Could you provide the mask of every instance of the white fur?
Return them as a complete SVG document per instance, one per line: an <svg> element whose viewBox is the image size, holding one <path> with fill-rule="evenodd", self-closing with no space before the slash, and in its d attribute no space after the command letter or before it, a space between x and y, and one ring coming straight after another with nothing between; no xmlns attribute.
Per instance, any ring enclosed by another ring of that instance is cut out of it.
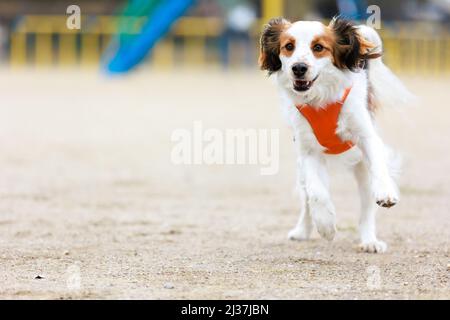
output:
<svg viewBox="0 0 450 320"><path fill-rule="evenodd" d="M396 203L399 199L399 193L392 176L389 152L377 132L367 104L368 85L374 90L376 104L384 105L395 105L400 102L405 103L410 95L401 83L383 63L381 58L371 61L368 76L365 71L353 72L336 68L330 58L316 58L311 49L311 42L314 37L325 32L325 26L319 22L295 22L286 32L296 39L295 50L290 57L280 56L283 68L275 74L281 98L282 113L293 130L298 154L297 166L298 188L301 200L300 218L297 225L289 234L289 238L295 240L305 240L309 238L314 224L322 237L332 241L336 232L336 216L329 190L326 161L341 161L353 170L358 184L361 201L360 230L361 250L368 252L384 252L387 244L377 239L376 233L375 216L377 203ZM323 108L329 103L337 101L343 96L346 87L353 86L339 116L337 134L344 140L352 140L357 146L340 155L327 155L323 153L324 148L319 144L309 124L296 108L296 105L307 104ZM306 77L307 82L319 76L311 88L305 92L295 91L293 85L294 76L291 70L294 63L306 63L309 67ZM362 25L358 30L366 38L382 49L381 40L375 30Z"/></svg>

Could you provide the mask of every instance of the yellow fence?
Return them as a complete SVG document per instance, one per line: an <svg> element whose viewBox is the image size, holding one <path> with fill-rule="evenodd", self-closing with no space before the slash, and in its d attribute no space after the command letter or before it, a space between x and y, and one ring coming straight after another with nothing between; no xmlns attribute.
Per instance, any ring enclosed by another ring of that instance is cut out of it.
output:
<svg viewBox="0 0 450 320"><path fill-rule="evenodd" d="M30 64L39 66L58 65L56 66L81 64L83 66L97 65L112 36L116 34L120 23L125 19L114 16L98 16L94 18L86 17L81 17L82 25L80 30L71 30L66 27L66 16L41 16L24 16L17 24L11 35L10 42L10 65L15 66ZM180 20L173 29L170 36L157 45L151 59L152 63L156 65L170 66L175 62L175 48L174 37L183 38L183 61L187 64L195 63L200 64L206 62L206 39L215 38L221 34L223 27L222 20L215 18L205 18L185 17ZM137 33L144 20L138 22L134 33Z"/></svg>
<svg viewBox="0 0 450 320"><path fill-rule="evenodd" d="M409 36L400 38L396 36L388 36L384 37L384 44L385 60L390 67L395 71L400 72L404 72L412 74L450 74L450 37L413 37Z"/></svg>
<svg viewBox="0 0 450 320"><path fill-rule="evenodd" d="M53 65L58 66L78 65L85 66L95 66L99 64L100 58L112 36L117 32L120 18L112 16L82 17L82 25L81 30L69 30L66 26L66 16L24 16L16 25L11 35L10 44L10 64L15 67L29 64L39 66ZM385 44L385 58L388 64L396 71L417 74L429 73L438 74L450 74L450 33L446 30L435 31L436 26L429 26L398 24L380 30ZM157 45L148 62L154 66L169 68L176 64L202 66L220 65L219 47L216 42L223 30L223 20L216 18L207 18L185 17L177 22L170 35ZM254 51L255 60L258 53L258 43L257 39L262 23L260 23L253 29ZM236 55L236 50L230 50L235 65L243 65L243 53ZM212 46L209 40L213 42Z"/></svg>

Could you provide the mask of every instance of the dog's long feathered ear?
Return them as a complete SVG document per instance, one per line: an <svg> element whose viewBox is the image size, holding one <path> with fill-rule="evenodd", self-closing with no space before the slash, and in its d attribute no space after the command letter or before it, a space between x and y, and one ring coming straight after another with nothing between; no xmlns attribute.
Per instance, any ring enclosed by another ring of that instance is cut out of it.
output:
<svg viewBox="0 0 450 320"><path fill-rule="evenodd" d="M269 75L281 69L281 61L279 57L280 51L280 36L283 31L290 23L289 21L283 18L274 18L269 21L265 26L260 39L260 49L259 64L261 69L269 71Z"/></svg>
<svg viewBox="0 0 450 320"><path fill-rule="evenodd" d="M335 35L335 46L333 52L335 65L341 69L348 69L352 71L356 71L365 66L365 62L369 59L373 59L381 57L382 53L373 53L376 49L375 45L365 39L360 35L356 26L351 22L336 16L331 22L329 26Z"/></svg>

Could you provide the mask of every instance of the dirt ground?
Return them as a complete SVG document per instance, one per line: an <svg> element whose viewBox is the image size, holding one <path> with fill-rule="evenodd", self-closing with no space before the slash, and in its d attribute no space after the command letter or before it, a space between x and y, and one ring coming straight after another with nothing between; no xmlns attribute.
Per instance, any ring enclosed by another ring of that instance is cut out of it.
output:
<svg viewBox="0 0 450 320"><path fill-rule="evenodd" d="M290 242L286 234L296 224L298 202L293 192L295 169L291 135L280 115L275 87L263 74L255 72L181 71L170 73L142 72L123 78L109 80L92 72L16 71L1 70L0 75L1 98L0 112L0 298L69 299L180 299L369 299L450 299L450 221L449 217L450 127L450 79L415 78L405 77L406 84L423 100L419 107L401 111L385 110L378 116L384 139L404 155L404 172L400 183L402 192L401 204L391 209L378 211L379 237L390 245L387 253L378 256L357 252L358 197L351 173L332 171L333 196L337 210L339 232L334 242L329 243L315 234L310 242ZM223 166L176 166L170 161L172 131L178 128L191 129L195 120L201 120L206 128L280 128L280 171L276 176L262 176L257 165Z"/></svg>

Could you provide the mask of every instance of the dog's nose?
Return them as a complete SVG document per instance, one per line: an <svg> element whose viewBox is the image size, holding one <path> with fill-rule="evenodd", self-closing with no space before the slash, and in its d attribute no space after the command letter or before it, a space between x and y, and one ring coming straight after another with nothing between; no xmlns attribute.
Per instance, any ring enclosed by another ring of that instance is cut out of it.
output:
<svg viewBox="0 0 450 320"><path fill-rule="evenodd" d="M298 77L303 77L306 73L308 70L308 65L307 65L304 63L297 63L292 66L292 70L295 76Z"/></svg>

